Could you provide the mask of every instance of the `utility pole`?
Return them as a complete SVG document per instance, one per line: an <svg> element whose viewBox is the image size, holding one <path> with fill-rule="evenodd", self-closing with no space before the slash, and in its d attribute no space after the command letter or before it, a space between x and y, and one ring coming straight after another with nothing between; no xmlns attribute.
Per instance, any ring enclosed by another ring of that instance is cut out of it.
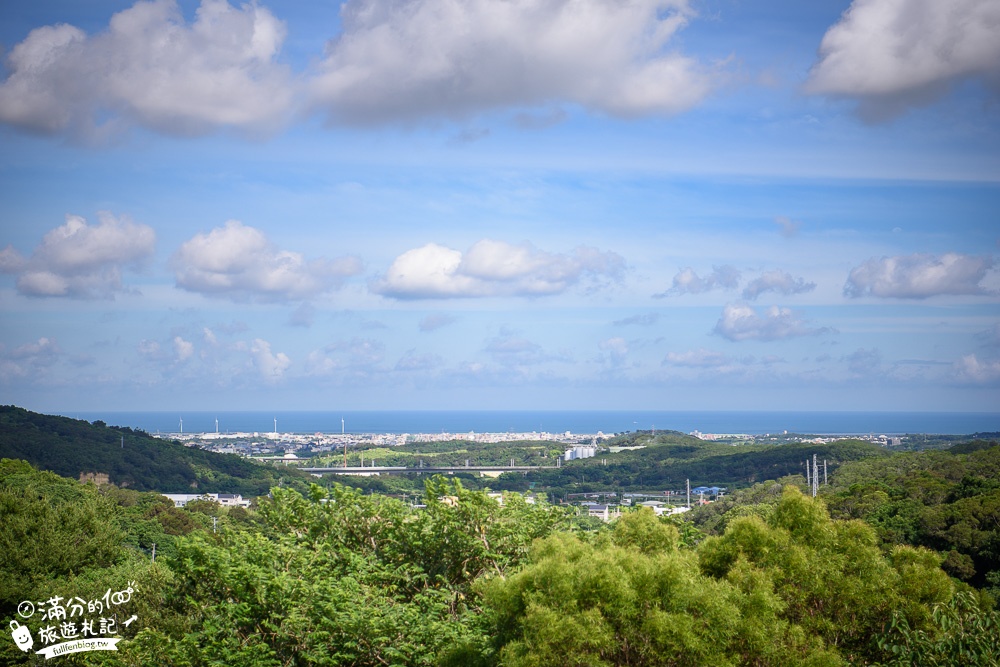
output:
<svg viewBox="0 0 1000 667"><path fill-rule="evenodd" d="M812 485L812 497L816 497L818 490L818 477L817 456L815 453L813 456Z"/></svg>
<svg viewBox="0 0 1000 667"><path fill-rule="evenodd" d="M807 487L811 488L810 469L810 467L808 459L805 463L806 471L806 477Z"/></svg>
<svg viewBox="0 0 1000 667"><path fill-rule="evenodd" d="M216 526L217 528L217 517L213 516L212 518L213 522L213 533L214 535L217 531Z"/></svg>
<svg viewBox="0 0 1000 667"><path fill-rule="evenodd" d="M686 482L687 490L687 506L690 510L690 481L688 478Z"/></svg>
<svg viewBox="0 0 1000 667"><path fill-rule="evenodd" d="M156 545L157 544L153 543L152 548L152 562L155 562L156 549Z"/></svg>
<svg viewBox="0 0 1000 667"><path fill-rule="evenodd" d="M824 460L824 465L823 469L824 477L824 486L828 485L827 476L827 460Z"/></svg>

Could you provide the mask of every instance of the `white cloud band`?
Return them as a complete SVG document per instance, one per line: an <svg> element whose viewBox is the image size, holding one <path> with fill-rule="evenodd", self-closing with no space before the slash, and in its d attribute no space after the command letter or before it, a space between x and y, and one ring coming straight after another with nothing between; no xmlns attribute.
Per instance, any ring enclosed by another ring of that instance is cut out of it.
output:
<svg viewBox="0 0 1000 667"><path fill-rule="evenodd" d="M370 286L374 292L397 299L455 298L499 296L541 296L561 293L585 280L618 279L626 269L624 259L613 252L602 252L592 248L581 247L568 254L557 254L541 251L526 243L514 245L499 241L485 239L475 244L465 253L432 243L406 252L396 258L385 274Z"/></svg>
<svg viewBox="0 0 1000 667"><path fill-rule="evenodd" d="M851 270L844 288L844 295L854 298L868 296L887 298L902 298L921 299L939 295L975 295L988 293L981 283L995 263L991 257L947 253L939 256L925 254L872 258Z"/></svg>

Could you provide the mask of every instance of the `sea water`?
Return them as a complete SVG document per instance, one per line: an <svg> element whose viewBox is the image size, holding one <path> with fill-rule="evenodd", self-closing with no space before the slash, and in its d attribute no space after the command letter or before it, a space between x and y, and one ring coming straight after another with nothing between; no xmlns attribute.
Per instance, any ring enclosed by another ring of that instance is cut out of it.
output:
<svg viewBox="0 0 1000 667"><path fill-rule="evenodd" d="M219 432L341 433L429 433L459 434L473 432L557 433L608 434L639 430L668 430L724 434L792 433L826 435L926 433L964 435L1000 431L1000 413L964 412L801 412L751 411L333 411L105 412L62 413L70 417L141 429L151 433L179 433L183 421L183 433L216 432L216 419Z"/></svg>

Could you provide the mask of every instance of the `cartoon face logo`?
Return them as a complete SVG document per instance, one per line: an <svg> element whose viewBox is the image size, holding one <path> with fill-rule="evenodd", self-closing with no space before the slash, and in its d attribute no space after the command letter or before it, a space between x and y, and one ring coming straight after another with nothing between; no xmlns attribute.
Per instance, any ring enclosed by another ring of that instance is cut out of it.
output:
<svg viewBox="0 0 1000 667"><path fill-rule="evenodd" d="M29 628L26 626L20 626L17 621L12 620L10 623L12 637L15 643L21 650L26 652L30 650L33 644L33 640Z"/></svg>

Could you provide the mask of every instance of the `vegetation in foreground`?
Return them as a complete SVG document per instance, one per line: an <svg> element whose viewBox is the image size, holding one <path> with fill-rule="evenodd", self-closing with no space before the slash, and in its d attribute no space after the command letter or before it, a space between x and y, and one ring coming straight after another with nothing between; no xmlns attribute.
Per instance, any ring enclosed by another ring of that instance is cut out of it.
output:
<svg viewBox="0 0 1000 667"><path fill-rule="evenodd" d="M561 506L527 503L517 494L508 494L503 505L452 480L429 479L423 508L338 486L329 491L314 485L307 495L279 487L252 512L201 503L184 510L168 507L158 496L62 479L20 461L0 461L0 606L6 619L15 618L18 602L57 595L89 597L134 581L133 624L122 630L121 650L59 657L66 664L145 665L750 665L933 664L960 649L963 664L995 665L1000 660L992 598L949 577L940 567L942 558L927 548L884 544L877 530L860 519L832 520L823 501L807 498L791 484L774 493L767 510L729 517L719 534L702 538L644 510L625 515L612 526L594 531ZM0 644L0 662L25 665L31 661L9 641ZM144 545L150 539L160 540L155 564Z"/></svg>

